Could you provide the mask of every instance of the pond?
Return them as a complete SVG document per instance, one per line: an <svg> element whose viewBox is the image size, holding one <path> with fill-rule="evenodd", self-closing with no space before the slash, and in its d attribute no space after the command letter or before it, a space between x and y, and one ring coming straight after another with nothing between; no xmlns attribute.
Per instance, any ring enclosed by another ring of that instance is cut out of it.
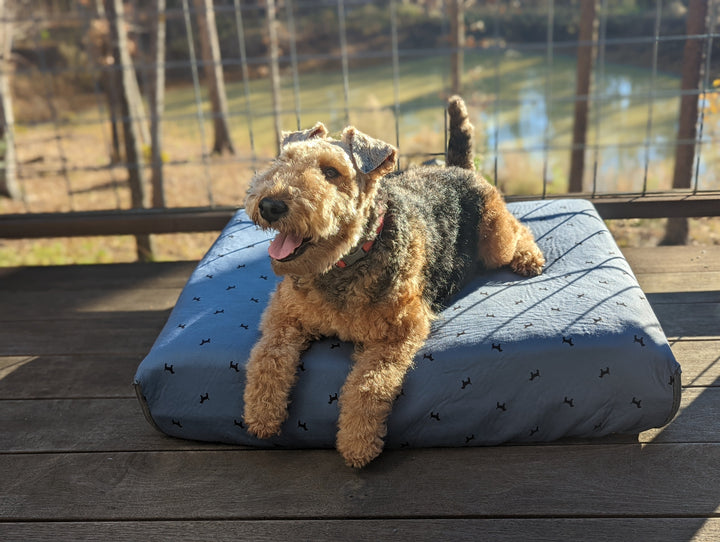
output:
<svg viewBox="0 0 720 542"><path fill-rule="evenodd" d="M505 51L500 55L483 52L465 54L464 94L476 129L476 149L480 168L489 179L495 177L508 193L541 193L546 178L548 193L566 191L574 113L575 57L554 56L551 66L544 55ZM301 72L295 85L290 69L282 72L282 125L285 130L307 127L320 120L332 131L339 131L349 122L372 136L398 144L404 163L426 159L428 154L442 152L444 141L444 101L449 83L449 60L446 56L400 57L397 79L390 59L373 66L349 64L346 86L341 66ZM600 192L631 192L671 188L679 105L680 78L674 75L607 63L602 70L596 68L591 92L584 183L585 189ZM227 84L233 134L238 146L249 145L251 131L256 152L272 156L274 147L271 94L267 78L250 82L248 102L242 81ZM720 189L720 112L704 115L703 138L699 150L697 185L698 189ZM168 98L168 116L183 111L189 114L195 103L187 88Z"/></svg>

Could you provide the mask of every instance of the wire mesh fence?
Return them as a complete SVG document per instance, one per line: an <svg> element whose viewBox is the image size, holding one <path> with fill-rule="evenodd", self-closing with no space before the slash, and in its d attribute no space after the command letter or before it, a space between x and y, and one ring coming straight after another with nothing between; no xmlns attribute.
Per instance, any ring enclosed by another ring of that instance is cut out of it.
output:
<svg viewBox="0 0 720 542"><path fill-rule="evenodd" d="M490 2L423 0L170 0L150 3L114 0L0 0L5 54L0 65L4 174L0 212L5 215L129 209L135 207L183 208L240 206L251 174L276 154L280 131L308 127L320 119L334 132L349 124L399 147L401 168L442 156L444 147L444 102L451 93L462 92L476 127L477 168L507 193L545 197L571 190L596 196L630 194L644 197L678 188L696 196L720 192L720 63L719 2L712 0L497 0Z"/></svg>

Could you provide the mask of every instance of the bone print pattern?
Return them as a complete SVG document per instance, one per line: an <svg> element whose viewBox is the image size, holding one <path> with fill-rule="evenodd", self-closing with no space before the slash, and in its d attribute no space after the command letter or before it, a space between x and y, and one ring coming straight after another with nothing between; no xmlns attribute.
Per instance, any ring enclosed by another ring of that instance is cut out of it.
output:
<svg viewBox="0 0 720 542"><path fill-rule="evenodd" d="M387 448L434 446L477 446L511 442L543 442L567 436L595 437L617 432L635 432L664 424L673 415L680 383L679 370L649 304L627 264L595 211L586 202L557 200L509 205L511 210L532 229L548 261L543 276L520 281L504 270L477 278L450 302L434 323L431 336L417 356L388 422ZM247 353L257 339L260 315L277 283L265 256L271 233L258 232L240 210L217 241L188 282L153 349L138 369L136 385L147 416L161 431L177 437L268 447L334 447L339 393L352 363L352 346L335 338L322 338L310 344L298 372L299 381L291 399L288 419L280 436L262 442L247 434L242 419L242 399Z"/></svg>

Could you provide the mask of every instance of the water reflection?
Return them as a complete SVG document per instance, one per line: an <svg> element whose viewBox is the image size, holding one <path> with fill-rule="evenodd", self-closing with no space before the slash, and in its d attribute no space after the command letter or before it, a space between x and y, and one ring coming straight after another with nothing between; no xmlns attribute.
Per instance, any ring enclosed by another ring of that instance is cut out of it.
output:
<svg viewBox="0 0 720 542"><path fill-rule="evenodd" d="M514 192L513 184L519 184L517 191L534 190L541 186L544 170L552 190L562 191L566 189L574 115L575 61L570 58L556 59L549 74L542 57L522 56L521 69L492 68L485 58L481 75L467 84L466 94L477 98L473 101L479 151L483 154L483 168L491 176L497 162L499 180ZM584 188L602 191L638 191L646 178L648 191L671 187L679 106L680 81L678 77L660 73L653 78L652 71L607 64L602 74L597 73L590 94ZM702 141L699 146L698 185L700 189L720 188L720 115L705 115ZM423 125L424 120L403 119L403 126Z"/></svg>

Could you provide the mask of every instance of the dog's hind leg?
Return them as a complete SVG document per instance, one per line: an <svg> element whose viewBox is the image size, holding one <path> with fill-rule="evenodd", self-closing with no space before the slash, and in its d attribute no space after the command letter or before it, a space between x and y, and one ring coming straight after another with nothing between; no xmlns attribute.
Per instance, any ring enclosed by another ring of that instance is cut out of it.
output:
<svg viewBox="0 0 720 542"><path fill-rule="evenodd" d="M532 233L509 212L500 194L495 188L488 185L484 197L484 202L479 227L479 235L478 258L488 270L508 266L516 273L523 276L535 276L541 273L545 260L533 237Z"/></svg>

